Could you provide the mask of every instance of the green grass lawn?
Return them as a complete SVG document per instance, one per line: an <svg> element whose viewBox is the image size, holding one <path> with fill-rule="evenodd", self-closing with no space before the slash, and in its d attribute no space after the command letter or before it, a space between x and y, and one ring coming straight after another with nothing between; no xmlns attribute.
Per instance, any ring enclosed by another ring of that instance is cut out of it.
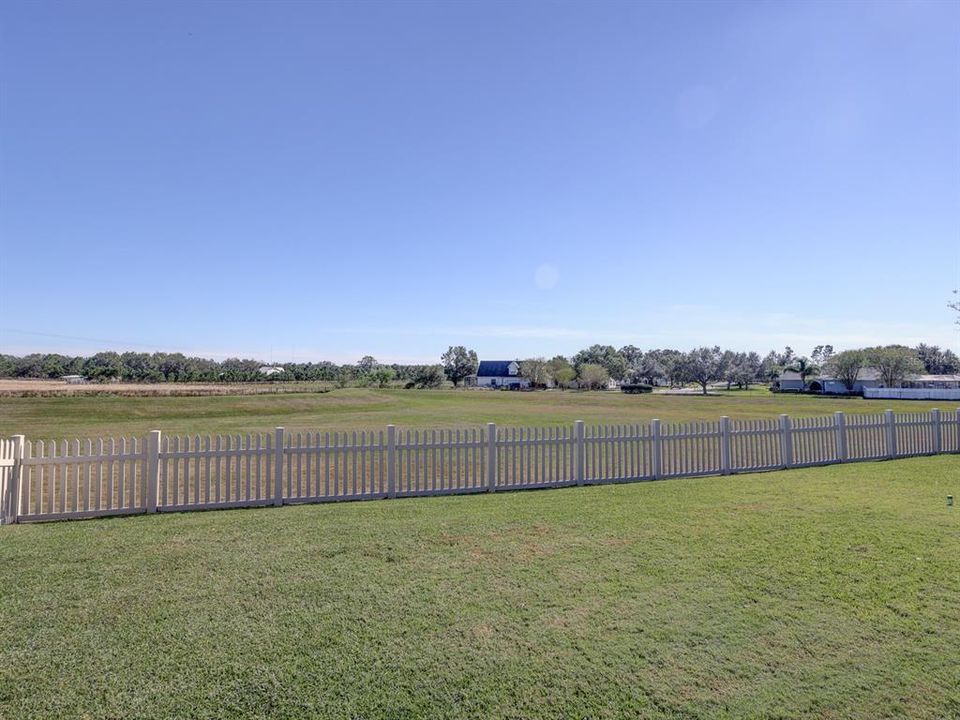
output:
<svg viewBox="0 0 960 720"><path fill-rule="evenodd" d="M759 389L743 392L726 392L711 396L625 395L619 392L497 392L437 390L422 391L350 389L318 394L199 397L157 397L141 398L98 396L35 398L0 398L0 435L22 433L33 439L87 437L145 433L154 428L169 433L227 433L267 431L280 424L291 430L358 430L381 429L390 422L402 427L428 427L437 428L477 426L491 421L503 425L545 426L583 420L589 423L636 423L658 418L666 422L711 420L725 414L738 419L773 417L785 412L797 416L826 415L836 411L878 413L888 408L904 411L926 411L933 407L954 410L947 402L872 401L778 394Z"/></svg>
<svg viewBox="0 0 960 720"><path fill-rule="evenodd" d="M151 516L0 528L0 717L7 718L315 718L745 718L944 718L960 716L960 507L946 508L945 495L960 497L960 456L940 457L761 474L519 493Z"/></svg>

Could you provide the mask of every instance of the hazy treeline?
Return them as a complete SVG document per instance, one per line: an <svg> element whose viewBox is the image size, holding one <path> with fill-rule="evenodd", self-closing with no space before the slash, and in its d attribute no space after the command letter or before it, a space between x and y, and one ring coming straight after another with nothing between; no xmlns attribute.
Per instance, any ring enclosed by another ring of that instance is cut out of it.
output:
<svg viewBox="0 0 960 720"><path fill-rule="evenodd" d="M761 356L755 352L738 352L714 346L685 351L673 349L642 349L632 346L593 345L569 357L520 359L521 373L535 385L554 384L563 387L604 387L611 378L617 381L674 386L723 382L740 387L771 382L789 368L808 378L824 373L856 373L860 367L889 363L902 375L921 371L936 374L960 373L960 359L952 350L921 344L914 348L892 346L835 353L831 345L819 345L807 356L799 355L790 347ZM383 364L367 355L356 363L338 364L332 362L276 363L285 372L271 375L260 372L265 363L259 360L232 358L219 361L176 353L103 352L87 357L37 353L24 356L0 355L0 377L54 379L66 375L82 375L93 381L160 382L253 382L320 381L341 385L387 385L398 382L409 387L438 387L448 379L456 385L477 371L477 353L461 346L450 347L435 365Z"/></svg>
<svg viewBox="0 0 960 720"><path fill-rule="evenodd" d="M354 384L360 377L371 375L373 370L388 370L392 373L391 380L412 380L430 366L395 364L382 366L371 358L365 358L360 363L339 365L331 362L275 363L275 367L283 368L284 373L267 376L259 370L267 364L260 360L231 358L220 361L174 353L102 352L88 357L37 353L24 356L0 355L0 377L17 378L53 379L68 375L82 375L94 381L155 382L266 382L289 381L323 381L341 384Z"/></svg>

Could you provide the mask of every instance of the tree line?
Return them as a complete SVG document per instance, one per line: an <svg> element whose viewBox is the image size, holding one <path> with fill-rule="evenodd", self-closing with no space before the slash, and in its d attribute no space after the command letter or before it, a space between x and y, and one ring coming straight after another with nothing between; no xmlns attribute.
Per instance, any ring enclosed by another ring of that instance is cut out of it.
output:
<svg viewBox="0 0 960 720"><path fill-rule="evenodd" d="M924 344L911 348L899 345L883 346L836 352L830 344L815 346L809 356L798 355L790 346L781 351L772 350L763 358L757 352L740 352L722 349L718 346L697 348L686 352L673 349L656 349L644 351L630 344L618 349L608 345L594 345L579 352L572 357L536 358L520 361L521 373L535 385L554 384L561 387L604 388L610 379L622 382L678 387L696 384L705 395L710 385L721 383L747 390L750 385L775 382L787 370L797 373L803 381L824 374L837 378L851 390L865 367L875 368L887 386L896 386L912 373L951 374L960 373L960 358L951 350Z"/></svg>
<svg viewBox="0 0 960 720"><path fill-rule="evenodd" d="M689 350L663 349L643 350L630 344L620 348L597 344L581 350L572 356L536 357L520 360L520 374L536 387L554 386L596 389L606 387L610 380L638 384L679 386L696 385L705 393L710 384L723 383L740 388L773 382L786 370L796 371L804 381L826 372L851 387L864 367L876 367L886 384L895 385L911 373L960 374L960 359L953 351L922 343L916 347L892 346L834 352L832 345L819 345L807 356L798 355L790 346L761 357L758 353L723 350L717 346ZM160 382L246 382L321 381L343 386L387 386L397 384L412 388L438 388L448 381L456 387L477 372L478 353L463 346L450 346L437 364L382 364L369 355L354 363L312 362L275 364L285 372L270 376L261 372L262 360L231 358L219 361L176 353L102 352L87 357L37 353L24 356L0 355L0 377L56 379L65 375L82 375L93 381Z"/></svg>
<svg viewBox="0 0 960 720"><path fill-rule="evenodd" d="M440 366L400 364L382 365L369 355L356 363L338 364L331 362L277 363L271 366L284 369L282 374L266 375L259 370L266 365L262 360L231 358L220 361L177 353L101 352L90 356L71 356L54 353L36 353L23 356L0 355L0 377L15 378L54 379L69 375L80 375L96 382L118 381L139 383L323 381L343 386L362 384L388 385L396 381L412 382L435 386L443 383L444 375Z"/></svg>

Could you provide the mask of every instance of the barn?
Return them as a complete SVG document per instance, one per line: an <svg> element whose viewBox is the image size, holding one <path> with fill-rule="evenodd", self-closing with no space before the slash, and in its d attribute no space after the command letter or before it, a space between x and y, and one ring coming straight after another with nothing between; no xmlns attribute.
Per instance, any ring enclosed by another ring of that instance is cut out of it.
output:
<svg viewBox="0 0 960 720"><path fill-rule="evenodd" d="M486 360L480 361L476 377L476 386L482 387L520 389L527 388L531 385L528 380L520 376L520 369L519 362L515 360L509 361L493 361Z"/></svg>

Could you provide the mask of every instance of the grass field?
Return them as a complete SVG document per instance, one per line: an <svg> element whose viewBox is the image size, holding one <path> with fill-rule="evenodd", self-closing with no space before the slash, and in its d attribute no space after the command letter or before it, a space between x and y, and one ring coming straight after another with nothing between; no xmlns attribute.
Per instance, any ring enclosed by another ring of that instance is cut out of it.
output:
<svg viewBox="0 0 960 720"><path fill-rule="evenodd" d="M617 392L509 392L432 390L424 391L349 389L329 392L280 395L193 397L125 397L93 396L29 398L23 397L0 397L0 435L22 433L33 439L141 434L157 428L167 433L227 433L267 431L280 424L291 430L360 430L381 429L390 422L402 427L468 427L493 422L503 425L547 426L583 420L589 423L635 423L657 418L667 422L713 419L725 414L737 419L773 417L785 412L795 416L827 415L837 411L877 414L888 408L904 411L926 411L933 407L953 410L948 403L917 401L873 401L778 394L760 388L748 391L721 392L711 396L627 395Z"/></svg>
<svg viewBox="0 0 960 720"><path fill-rule="evenodd" d="M960 715L960 507L946 508L945 495L960 496L960 457L943 457L741 476L463 497L152 516L0 528L0 717L7 718L268 718L618 718L952 718Z"/></svg>

